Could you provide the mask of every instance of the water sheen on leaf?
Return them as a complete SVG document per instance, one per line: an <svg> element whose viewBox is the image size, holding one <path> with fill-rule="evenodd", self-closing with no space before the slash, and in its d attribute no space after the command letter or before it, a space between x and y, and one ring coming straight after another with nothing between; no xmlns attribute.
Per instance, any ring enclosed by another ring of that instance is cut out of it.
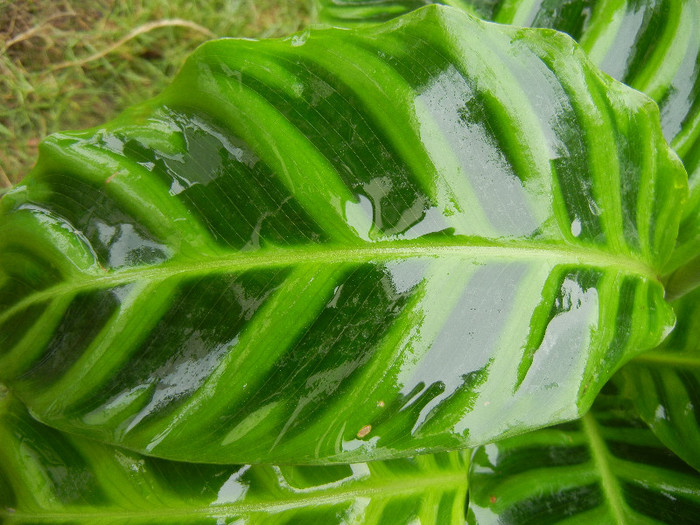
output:
<svg viewBox="0 0 700 525"><path fill-rule="evenodd" d="M418 8L427 3L440 3L455 6L485 19L504 24L554 29L567 33L579 42L592 61L613 77L649 95L659 105L663 134L682 160L689 175L691 197L685 210L676 248L667 268L668 273L690 263L696 279L700 279L700 205L700 3L696 0L625 0L610 2L598 0L316 0L321 20L334 26L358 27L390 19Z"/></svg>
<svg viewBox="0 0 700 525"><path fill-rule="evenodd" d="M147 457L59 432L32 419L22 405L13 399L0 400L0 522L6 525L43 523L56 524L197 524L244 523L249 524L320 523L324 524L377 523L438 525L463 521L467 484L467 461L463 451L363 464L311 467L189 464Z"/></svg>
<svg viewBox="0 0 700 525"><path fill-rule="evenodd" d="M317 463L363 461L474 445L581 416L611 373L636 354L659 343L674 322L658 277L673 246L687 187L681 164L663 140L657 106L648 98L596 70L573 40L560 33L485 24L455 9L431 6L384 25L357 31L321 30L272 41L223 40L206 43L190 58L171 87L155 100L136 106L111 123L89 131L55 134L42 143L39 163L29 178L2 199L0 223L0 377L45 424L164 458L219 463Z"/></svg>

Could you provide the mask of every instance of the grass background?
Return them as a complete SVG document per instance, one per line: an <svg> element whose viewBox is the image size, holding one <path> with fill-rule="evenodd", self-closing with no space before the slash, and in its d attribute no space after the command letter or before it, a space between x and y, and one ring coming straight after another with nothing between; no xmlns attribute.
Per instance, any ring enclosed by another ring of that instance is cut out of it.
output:
<svg viewBox="0 0 700 525"><path fill-rule="evenodd" d="M310 0L207 0L203 2L188 0L0 0L0 191L19 181L31 168L36 160L37 147L42 138L55 131L91 127L110 119L127 106L154 96L170 81L186 57L197 45L210 38L229 36L259 38L283 36L307 26L311 17Z"/></svg>

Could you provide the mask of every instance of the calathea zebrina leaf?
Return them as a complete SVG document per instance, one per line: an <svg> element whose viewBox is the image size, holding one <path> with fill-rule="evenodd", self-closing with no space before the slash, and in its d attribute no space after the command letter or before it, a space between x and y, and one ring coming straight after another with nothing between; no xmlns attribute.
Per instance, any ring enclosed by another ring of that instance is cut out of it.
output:
<svg viewBox="0 0 700 525"><path fill-rule="evenodd" d="M283 463L353 462L468 446L580 416L612 373L635 354L658 344L674 322L657 276L673 245L686 188L684 171L662 138L656 104L596 70L572 40L560 33L489 25L451 8L432 6L389 24L361 31L324 30L275 41L222 40L205 44L190 58L172 86L155 100L135 107L110 124L89 131L54 135L42 143L39 164L22 185L3 197L0 232L1 378L45 424L157 456L198 462Z"/></svg>
<svg viewBox="0 0 700 525"><path fill-rule="evenodd" d="M700 471L700 288L672 303L678 319L677 325L666 341L658 348L639 356L619 371L614 380L621 390L633 403L640 416L653 430L659 439L679 456Z"/></svg>
<svg viewBox="0 0 700 525"><path fill-rule="evenodd" d="M579 421L537 431L475 449L470 468L470 497L467 523L472 525L496 523L506 525L544 523L589 524L695 524L700 514L700 474L667 449L640 419L623 398L613 393L599 396L590 412Z"/></svg>
<svg viewBox="0 0 700 525"><path fill-rule="evenodd" d="M257 465L233 466L180 463L149 457L59 432L34 420L20 403L7 398L0 401L0 522L7 525L44 523L55 524L206 524L235 523L258 524L309 523L338 524L354 523L431 524L459 523L464 520L467 483L467 463L464 451L362 464L302 467Z"/></svg>
<svg viewBox="0 0 700 525"><path fill-rule="evenodd" d="M669 272L688 263L700 253L700 221L695 220L700 214L700 3L696 0L624 0L613 2L597 0L444 0L440 2L433 0L317 0L321 20L337 26L357 27L389 19L418 8L426 3L440 3L457 6L480 17L500 23L532 27L550 28L565 32L578 41L594 63L611 76L649 95L660 105L662 128L665 136L682 160L690 177L691 197L685 212L675 253L667 268ZM700 267L700 258L693 266Z"/></svg>
<svg viewBox="0 0 700 525"><path fill-rule="evenodd" d="M430 4L437 4L448 5L460 8L478 17L489 19L499 2L498 0L447 0L443 1L431 0L316 0L316 5L320 21L338 27L356 27L385 22Z"/></svg>

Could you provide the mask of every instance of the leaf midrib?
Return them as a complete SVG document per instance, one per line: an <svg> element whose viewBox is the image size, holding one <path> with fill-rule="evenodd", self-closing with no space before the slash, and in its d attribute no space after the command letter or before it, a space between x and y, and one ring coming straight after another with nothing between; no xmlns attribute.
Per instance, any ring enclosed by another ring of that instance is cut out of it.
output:
<svg viewBox="0 0 700 525"><path fill-rule="evenodd" d="M609 453L598 426L593 415L589 411L581 420L583 430L589 442L589 447L594 463L599 474L603 491L613 515L616 521L619 525L623 525L627 523L626 515L622 496L618 482L612 470L609 459Z"/></svg>
<svg viewBox="0 0 700 525"><path fill-rule="evenodd" d="M664 365L682 369L693 368L700 368L700 354L678 353L680 352L673 353L670 349L669 352L655 351L646 352L634 358L631 362L638 365Z"/></svg>
<svg viewBox="0 0 700 525"><path fill-rule="evenodd" d="M632 257L609 253L597 248L558 243L523 241L493 241L480 238L461 238L456 240L419 240L365 243L349 246L340 246L329 244L306 245L302 247L273 248L247 252L243 251L213 255L201 255L201 260L171 260L157 265L110 271L106 274L86 274L84 278L63 282L49 288L33 293L0 314L0 323L29 306L60 295L118 286L141 280L162 281L172 277L233 272L257 269L289 266L297 264L335 264L377 262L415 258L433 258L453 256L475 261L499 259L526 260L545 260L555 264L565 263L604 268L615 268L624 272L636 274L652 281L660 282L660 277L648 264Z"/></svg>
<svg viewBox="0 0 700 525"><path fill-rule="evenodd" d="M163 508L145 510L101 509L91 512L75 509L65 513L59 511L40 513L10 511L0 508L0 517L10 521L28 519L46 521L59 519L91 522L98 518L127 519L158 517L182 517L206 515L236 515L260 512L277 512L298 508L343 502L361 497L391 496L415 493L423 494L427 488L443 486L447 486L453 489L467 488L467 470L465 466L464 472L445 474L428 477L422 471L420 476L411 476L394 483L386 483L365 488L341 491L330 494L309 495L303 492L300 497L283 499L279 498L269 502L214 504L181 509ZM363 481L362 480L350 482L355 485Z"/></svg>

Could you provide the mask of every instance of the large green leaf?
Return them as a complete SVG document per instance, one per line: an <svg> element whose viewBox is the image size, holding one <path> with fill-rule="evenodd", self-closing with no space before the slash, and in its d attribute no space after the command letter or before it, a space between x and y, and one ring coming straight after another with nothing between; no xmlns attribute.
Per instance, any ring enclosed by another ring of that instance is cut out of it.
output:
<svg viewBox="0 0 700 525"><path fill-rule="evenodd" d="M677 325L667 340L658 348L640 356L624 367L615 378L621 389L633 402L640 415L662 441L681 458L700 470L700 288L672 303L679 319Z"/></svg>
<svg viewBox="0 0 700 525"><path fill-rule="evenodd" d="M0 401L0 520L2 524L58 523L200 524L243 523L249 524L318 523L434 524L459 523L464 520L467 483L467 463L463 451L366 464L301 467L199 465L175 462L143 456L58 432L32 419L22 405L8 398Z"/></svg>
<svg viewBox="0 0 700 525"><path fill-rule="evenodd" d="M691 199L686 209L675 254L668 267L669 271L687 263L700 254L700 206L700 2L696 0L447 0L440 2L432 0L317 0L321 20L337 26L360 26L391 18L429 3L440 3L453 5L499 23L555 29L565 32L577 40L593 61L611 76L649 95L660 105L663 133L683 160L690 179ZM691 264L696 278L700 280L700 258Z"/></svg>
<svg viewBox="0 0 700 525"><path fill-rule="evenodd" d="M580 421L538 431L481 447L474 452L470 469L470 495L468 523L513 525L520 524L641 524L664 523L671 525L696 524L700 514L700 475L661 444L654 435L617 395L601 395L589 413Z"/></svg>
<svg viewBox="0 0 700 525"><path fill-rule="evenodd" d="M168 459L225 463L352 462L469 446L581 416L611 373L634 355L659 343L674 321L657 278L675 239L687 176L662 137L656 104L598 71L568 37L557 32L488 25L451 8L432 6L389 24L361 31L324 30L276 41L221 40L202 45L164 95L95 130L53 135L42 144L39 165L21 185L3 197L0 224L0 376L43 423Z"/></svg>

